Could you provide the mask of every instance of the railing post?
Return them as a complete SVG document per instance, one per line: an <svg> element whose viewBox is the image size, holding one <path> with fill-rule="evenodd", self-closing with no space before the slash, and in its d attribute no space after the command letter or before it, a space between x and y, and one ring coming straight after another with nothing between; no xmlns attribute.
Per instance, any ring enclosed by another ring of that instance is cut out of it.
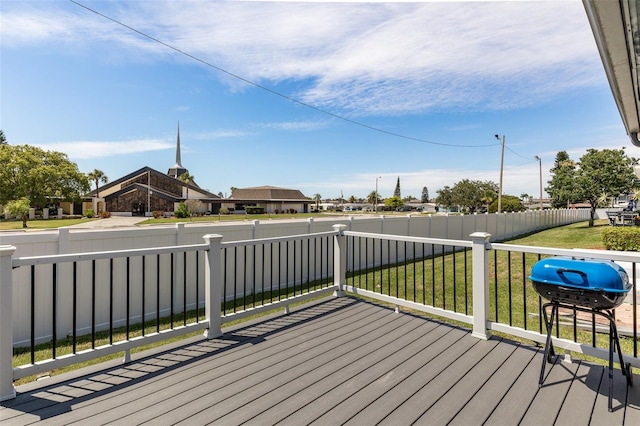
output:
<svg viewBox="0 0 640 426"><path fill-rule="evenodd" d="M489 270L487 248L491 234L484 232L475 232L470 235L472 242L472 277L473 299L472 303L473 309L473 325L472 336L480 339L487 340L490 336L490 332L487 328L487 320L489 312Z"/></svg>
<svg viewBox="0 0 640 426"><path fill-rule="evenodd" d="M212 339L222 335L221 328L221 304L224 297L221 293L223 288L222 283L221 250L221 245L222 235L214 234L208 234L203 237L209 247L205 257L205 316L209 326L204 333L205 338Z"/></svg>
<svg viewBox="0 0 640 426"><path fill-rule="evenodd" d="M334 284L337 288L333 295L340 297L345 295L344 288L346 281L347 255L346 238L344 232L348 225L341 224L337 224L332 226L336 233L334 240Z"/></svg>
<svg viewBox="0 0 640 426"><path fill-rule="evenodd" d="M12 256L16 250L16 246L0 246L0 401L11 399L16 397L15 387L13 385L13 372L12 359L13 355L12 310Z"/></svg>
<svg viewBox="0 0 640 426"><path fill-rule="evenodd" d="M258 233L258 228L257 230L260 221L256 219L252 221L252 239L257 239Z"/></svg>

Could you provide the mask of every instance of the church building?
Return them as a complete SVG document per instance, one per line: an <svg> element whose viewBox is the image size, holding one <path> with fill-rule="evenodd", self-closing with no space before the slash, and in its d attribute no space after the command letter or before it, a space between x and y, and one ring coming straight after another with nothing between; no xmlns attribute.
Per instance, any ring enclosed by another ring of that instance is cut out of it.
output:
<svg viewBox="0 0 640 426"><path fill-rule="evenodd" d="M114 215L128 215L151 216L154 211L165 213L172 213L176 210L180 203L189 200L199 200L192 203L191 209L195 212L217 214L221 206L221 197L199 187L181 163L180 140L180 129L178 124L175 164L169 168L166 174L146 166L116 180L110 182L99 188L98 193L94 190L87 195L94 199L94 211L107 211Z"/></svg>

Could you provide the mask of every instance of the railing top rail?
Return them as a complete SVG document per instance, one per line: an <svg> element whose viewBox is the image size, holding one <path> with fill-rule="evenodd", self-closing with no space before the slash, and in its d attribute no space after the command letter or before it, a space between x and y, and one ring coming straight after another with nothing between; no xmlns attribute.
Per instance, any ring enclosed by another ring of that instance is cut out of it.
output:
<svg viewBox="0 0 640 426"><path fill-rule="evenodd" d="M640 253L636 252L629 252L605 250L571 249L566 249L532 246L514 245L502 243L490 243L489 248L491 249L527 253L554 255L578 257L582 257L632 262L636 262L640 263Z"/></svg>
<svg viewBox="0 0 640 426"><path fill-rule="evenodd" d="M164 254L169 253L175 253L205 250L209 250L209 244L195 244L191 245L186 245L138 249L107 251L98 252L76 253L51 255L37 256L20 257L12 259L12 266L16 267L32 265L72 262L92 260L117 258Z"/></svg>
<svg viewBox="0 0 640 426"><path fill-rule="evenodd" d="M376 239L387 240L422 243L461 247L472 247L472 241L449 239L418 237L414 237L398 235L373 233L349 231L344 231L344 235Z"/></svg>
<svg viewBox="0 0 640 426"><path fill-rule="evenodd" d="M260 239L243 240L224 242L221 243L223 247L232 247L252 245L257 245L265 243L269 243L287 241L292 241L312 239L318 237L336 235L336 231L326 231L324 232L315 233L307 234L298 234L286 236L278 237L258 238Z"/></svg>

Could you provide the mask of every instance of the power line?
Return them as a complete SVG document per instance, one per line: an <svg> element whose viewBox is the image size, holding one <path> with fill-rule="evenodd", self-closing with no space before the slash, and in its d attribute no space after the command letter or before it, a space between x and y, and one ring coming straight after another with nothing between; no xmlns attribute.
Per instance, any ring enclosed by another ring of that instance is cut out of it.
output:
<svg viewBox="0 0 640 426"><path fill-rule="evenodd" d="M69 0L74 4L125 28L178 53L209 67L213 68L234 78L260 89L295 103L340 120L374 131L400 138L417 142L435 145L451 147L477 148L484 147L495 146L500 144L493 143L484 145L475 145L453 144L430 141L389 131L372 126L314 106L274 90L236 74L204 60L156 38L113 18L78 2L75 0Z"/></svg>
<svg viewBox="0 0 640 426"><path fill-rule="evenodd" d="M520 154L512 149L505 145L505 148L514 154L524 159L531 160L532 158L533 157L528 157Z"/></svg>

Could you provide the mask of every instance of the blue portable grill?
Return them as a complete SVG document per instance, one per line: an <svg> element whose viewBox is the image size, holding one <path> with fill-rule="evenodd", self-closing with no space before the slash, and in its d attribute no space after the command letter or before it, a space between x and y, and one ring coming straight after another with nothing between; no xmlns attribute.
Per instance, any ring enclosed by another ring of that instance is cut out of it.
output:
<svg viewBox="0 0 640 426"><path fill-rule="evenodd" d="M541 260L534 265L530 277L536 291L543 297L551 301L599 309L613 309L621 304L632 286L624 269L612 261L593 259L580 259L564 257L554 257Z"/></svg>
<svg viewBox="0 0 640 426"><path fill-rule="evenodd" d="M553 257L541 260L535 264L529 277L537 293L550 302L544 304L542 308L547 330L546 344L539 381L539 387L543 385L546 362L552 362L552 357L555 355L551 339L553 324L559 308L563 308L600 315L609 321L609 333L610 337L609 354L609 392L608 409L612 412L613 351L617 350L622 371L627 380L627 384L632 385L632 376L630 363L624 363L620 346L613 310L621 304L632 287L625 270L614 262L605 260L568 257ZM551 314L548 318L547 307L551 307Z"/></svg>

